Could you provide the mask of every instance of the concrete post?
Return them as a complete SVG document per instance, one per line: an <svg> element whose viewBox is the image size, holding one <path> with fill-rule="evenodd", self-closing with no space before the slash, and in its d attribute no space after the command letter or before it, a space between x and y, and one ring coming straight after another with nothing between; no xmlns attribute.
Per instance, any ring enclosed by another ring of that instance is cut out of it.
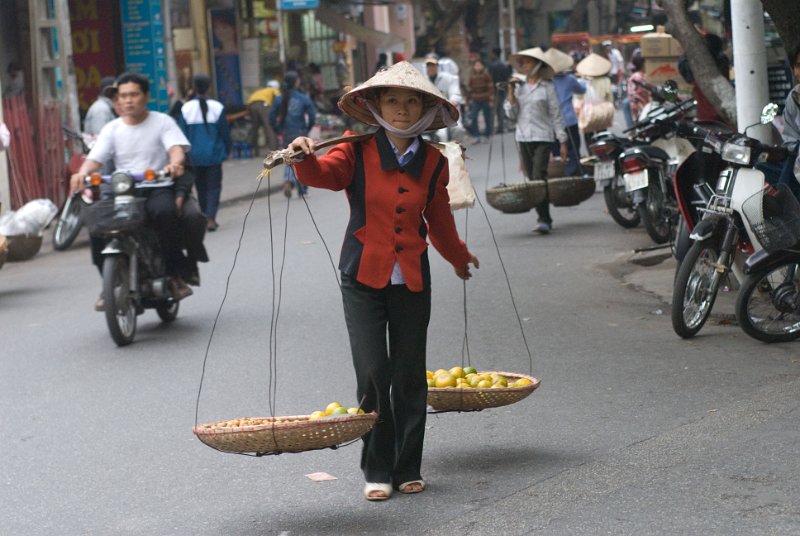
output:
<svg viewBox="0 0 800 536"><path fill-rule="evenodd" d="M749 126L759 122L761 109L769 102L766 50L764 40L763 7L759 0L731 0L731 12L733 35L733 51L735 76L737 118L738 129L742 132ZM766 143L771 143L771 130L767 124L748 129L747 134Z"/></svg>

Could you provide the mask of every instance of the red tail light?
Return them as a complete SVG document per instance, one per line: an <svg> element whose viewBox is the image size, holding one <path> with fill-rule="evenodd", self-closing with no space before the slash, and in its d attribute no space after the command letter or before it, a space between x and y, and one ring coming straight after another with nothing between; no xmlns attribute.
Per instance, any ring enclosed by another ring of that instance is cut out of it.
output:
<svg viewBox="0 0 800 536"><path fill-rule="evenodd" d="M603 142L598 142L590 146L590 152L596 156L602 159L606 160L611 158L611 154L615 151L615 146L611 144Z"/></svg>
<svg viewBox="0 0 800 536"><path fill-rule="evenodd" d="M627 158L622 162L623 173L633 173L641 171L647 169L647 163L643 160L637 157L633 157Z"/></svg>

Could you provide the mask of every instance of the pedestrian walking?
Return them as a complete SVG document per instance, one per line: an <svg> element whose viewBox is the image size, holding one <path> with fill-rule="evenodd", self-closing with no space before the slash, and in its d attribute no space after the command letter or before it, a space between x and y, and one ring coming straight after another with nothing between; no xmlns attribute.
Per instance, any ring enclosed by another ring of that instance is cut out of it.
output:
<svg viewBox="0 0 800 536"><path fill-rule="evenodd" d="M431 288L426 236L429 232L433 246L454 268L456 275L465 281L471 277L469 265L478 266L478 260L459 238L447 196L448 162L436 148L423 140L420 135L455 123L460 112L411 63L403 61L381 71L340 98L339 106L345 114L379 129L366 141L338 144L323 156L316 157L314 140L298 136L288 148L302 151L308 156L294 165L300 180L312 186L347 192L351 212L339 263L343 304L357 381L357 396L364 411L378 411L376 426L363 439L361 466L366 482L364 496L371 501L387 500L395 489L402 493L420 493L427 487L420 473L426 420L426 340L431 308Z"/></svg>
<svg viewBox="0 0 800 536"><path fill-rule="evenodd" d="M488 70L495 86L495 109L497 133L503 133L506 129L505 125L506 121L503 105L507 97L507 84L513 73L513 69L511 65L502 60L502 48L494 48L492 52L492 60L488 66Z"/></svg>
<svg viewBox="0 0 800 536"><path fill-rule="evenodd" d="M232 149L232 142L223 104L206 96L210 86L210 78L204 74L198 74L193 77L193 87L194 97L182 106L178 123L191 144L192 149L189 158L195 174L195 185L201 210L207 216L207 231L214 231L218 228L217 215L222 186L222 163Z"/></svg>
<svg viewBox="0 0 800 536"><path fill-rule="evenodd" d="M275 132L283 136L284 142L295 139L300 136L307 136L316 121L316 109L309 96L299 88L300 80L299 74L295 71L289 71L285 74L284 85L282 95L276 97L270 114L269 121ZM283 190L285 195L290 198L293 187L298 187L298 195L303 198L307 193L307 187L297 180L294 170L292 166L285 166Z"/></svg>
<svg viewBox="0 0 800 536"><path fill-rule="evenodd" d="M507 100L504 105L507 116L516 122L515 138L518 143L522 166L528 179L547 181L547 170L551 148L554 140L554 132L560 144L560 157L566 161L568 150L566 133L561 115L559 102L552 80L553 72L542 49L537 47L520 51L512 56L512 61L519 72L526 77L525 83L517 83L513 89L509 91ZM538 219L534 231L541 234L548 234L553 226L549 208L549 195L536 208Z"/></svg>
<svg viewBox="0 0 800 536"><path fill-rule="evenodd" d="M269 119L271 108L275 100L280 94L280 85L278 81L274 80L269 80L264 88L257 90L251 94L246 103L250 112L251 124L249 135L251 147L257 151L259 147L260 131L263 128L267 152L275 150L279 147L277 136L270 123Z"/></svg>
<svg viewBox="0 0 800 536"><path fill-rule="evenodd" d="M469 110L468 129L475 142L480 142L479 115L483 114L484 126L484 137L488 140L493 132L493 110L495 94L493 81L491 76L487 71L484 65L480 60L476 60L473 64L467 86L467 95Z"/></svg>
<svg viewBox="0 0 800 536"><path fill-rule="evenodd" d="M604 130L612 126L614 118L615 109L613 103L614 99L609 74L611 67L611 62L599 54L591 53L576 65L576 73L588 82L587 89L578 107L578 113L579 127L583 133L587 149L592 142L593 133Z"/></svg>
<svg viewBox="0 0 800 536"><path fill-rule="evenodd" d="M584 80L580 80L571 73L574 62L571 56L555 48L549 48L545 54L554 72L553 82L559 102L562 117L568 140L568 160L565 172L567 176L576 176L580 168L580 133L577 116L574 108L573 99L576 94L581 95L586 92L587 85ZM561 150L558 142L554 142L553 149L553 154L557 156Z"/></svg>

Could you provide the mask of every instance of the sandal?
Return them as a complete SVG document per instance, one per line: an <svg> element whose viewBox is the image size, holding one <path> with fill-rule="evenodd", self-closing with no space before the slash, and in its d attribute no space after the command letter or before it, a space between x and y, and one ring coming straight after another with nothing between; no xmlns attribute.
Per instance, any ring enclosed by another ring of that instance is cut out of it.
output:
<svg viewBox="0 0 800 536"><path fill-rule="evenodd" d="M392 487L390 484L380 483L368 483L365 484L364 493L365 498L369 501L380 501L389 499L392 494Z"/></svg>
<svg viewBox="0 0 800 536"><path fill-rule="evenodd" d="M413 494L423 492L426 488L426 484L424 480L420 479L403 483L398 486L398 491L402 493L409 494Z"/></svg>

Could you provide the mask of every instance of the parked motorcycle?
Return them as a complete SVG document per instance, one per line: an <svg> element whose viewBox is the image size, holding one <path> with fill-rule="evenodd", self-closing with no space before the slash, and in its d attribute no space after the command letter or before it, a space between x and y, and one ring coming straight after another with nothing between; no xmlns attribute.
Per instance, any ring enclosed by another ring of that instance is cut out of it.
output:
<svg viewBox="0 0 800 536"><path fill-rule="evenodd" d="M651 239L658 244L666 243L671 239L673 227L677 221L678 209L673 186L673 177L679 165L695 151L692 144L677 135L677 125L696 104L694 100L688 99L650 112L628 130L633 131L633 137L643 142L642 145L626 149L619 157L625 191L632 195L632 204L639 214L642 223Z"/></svg>
<svg viewBox="0 0 800 536"><path fill-rule="evenodd" d="M172 187L173 181L166 173L149 170L142 174L136 174L125 171L117 171L107 178L96 174L88 178L94 199L100 199L100 186L103 181L109 181L111 188L111 197L92 203L85 212L90 233L106 238L108 242L102 253L104 259L102 270L105 317L112 338L118 346L128 345L134 340L138 316L149 308L154 308L163 322L172 322L177 316L180 302L173 298L156 229L147 219L145 208L146 199L134 195L137 190Z"/></svg>
<svg viewBox="0 0 800 536"><path fill-rule="evenodd" d="M625 228L632 228L638 226L641 220L639 213L634 205L632 192L627 190L623 178L623 174L619 158L623 151L647 142L635 137L637 129L633 127L624 132L633 132L628 137L616 135L608 131L602 131L594 135L588 151L598 159L594 166L594 178L603 188L605 203L610 216L621 226ZM641 83L637 84L645 87L651 92L652 100L641 112L639 124L645 125L647 117L656 117L663 112L664 103L674 101L677 94L677 85L668 81L663 87L659 87Z"/></svg>
<svg viewBox="0 0 800 536"><path fill-rule="evenodd" d="M710 313L722 282L732 272L739 282L744 276L735 261L737 252L750 253L763 248L763 241L745 216L747 203L760 205L765 194L765 174L754 167L758 162L782 162L788 153L785 148L766 145L743 134L722 130L710 130L690 125L688 135L703 138L704 149L717 153L726 165L719 174L715 189L705 208L701 209L702 217L689 236L694 241L677 270L672 303L672 321L674 332L684 338L691 338L703 327ZM762 123L770 123L778 109L766 107L762 115ZM683 209L689 214L688 206Z"/></svg>
<svg viewBox="0 0 800 536"><path fill-rule="evenodd" d="M736 302L736 317L744 332L756 339L768 343L793 341L800 337L800 204L788 188L783 185L776 187L765 187L763 196L746 201L744 209L747 220L764 247L746 260L742 269L747 276L742 282Z"/></svg>
<svg viewBox="0 0 800 536"><path fill-rule="evenodd" d="M86 195L84 191L76 191L67 197L60 210L54 226L52 239L54 250L63 251L70 247L77 237L84 225L83 209L90 200L83 200L82 196ZM88 135L84 135L64 128L65 134L79 142L82 149L82 153L72 155L67 166L66 182L68 185L70 176L79 170L88 153L93 142Z"/></svg>

